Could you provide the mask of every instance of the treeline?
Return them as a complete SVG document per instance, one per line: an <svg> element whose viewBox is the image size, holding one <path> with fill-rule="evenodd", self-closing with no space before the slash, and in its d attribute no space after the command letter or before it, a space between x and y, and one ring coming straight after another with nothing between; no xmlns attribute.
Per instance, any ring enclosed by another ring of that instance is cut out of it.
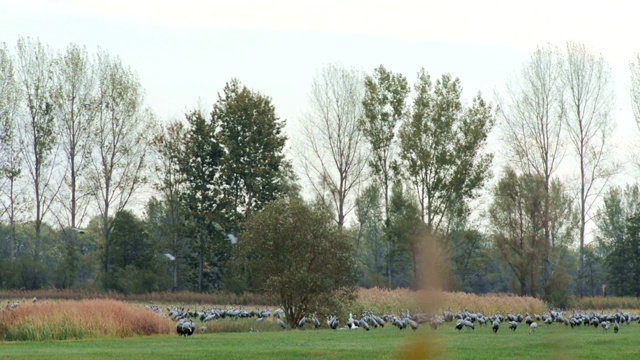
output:
<svg viewBox="0 0 640 360"><path fill-rule="evenodd" d="M537 49L494 105L479 94L464 102L461 80L448 74L435 78L422 68L411 86L407 77L380 66L368 74L338 65L324 66L313 79L307 109L300 119L302 131L291 141L284 132L285 120L279 118L271 98L232 79L224 86L210 112L190 111L181 119L169 123L158 121L144 103L144 90L134 71L101 49L95 55L74 44L61 53L34 39L20 38L14 48L0 45L0 168L2 216L0 227L0 289L73 288L137 293L172 290L211 291L221 289L236 292L252 290L251 255L235 252L248 220L278 199L308 198L313 207L331 215L335 227L350 239L359 286L419 287L422 263L436 261L447 265L440 275L444 289L481 293L510 291L566 304L569 295L600 295L605 283L609 294L640 296L640 259L633 239L638 238L638 184L622 189L607 185L623 168L609 156L613 130L611 76L606 61L580 44ZM510 165L493 173L493 155L487 150L487 138L496 130ZM640 105L639 62L631 65L633 105ZM142 215L132 212L132 200L151 190ZM436 239L439 247L427 255L419 251L422 239ZM590 220L596 225L596 235L590 243L586 233ZM282 257L297 256L295 246L283 249ZM561 166L572 174L564 179L558 172ZM292 159L285 150L289 145L296 151ZM489 204L479 206L483 193Z"/></svg>

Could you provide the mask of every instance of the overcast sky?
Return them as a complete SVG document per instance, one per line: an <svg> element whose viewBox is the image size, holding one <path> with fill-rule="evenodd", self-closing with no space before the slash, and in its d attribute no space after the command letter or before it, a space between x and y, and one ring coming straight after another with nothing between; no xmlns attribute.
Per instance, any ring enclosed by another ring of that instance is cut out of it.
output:
<svg viewBox="0 0 640 360"><path fill-rule="evenodd" d="M13 49L18 36L35 37L61 51L70 43L84 44L93 53L99 47L119 57L137 73L146 91L147 104L163 119L173 119L202 104L209 108L226 82L235 77L249 87L272 97L279 116L287 120L290 137L307 105L307 97L313 76L326 63L337 63L362 69L368 73L381 64L391 71L403 73L413 84L418 70L423 67L434 77L449 73L460 78L468 99L480 91L491 101L495 92L503 90L506 80L517 73L536 47L550 43L561 47L568 41L581 42L595 52L601 52L612 67L617 99L615 114L620 138L625 140L634 135L636 129L627 88L629 82L628 65L640 50L640 27L637 21L638 7L634 1L609 0L600 2L567 0L407 1L324 0L320 1L291 0L179 1L0 0L0 39Z"/></svg>

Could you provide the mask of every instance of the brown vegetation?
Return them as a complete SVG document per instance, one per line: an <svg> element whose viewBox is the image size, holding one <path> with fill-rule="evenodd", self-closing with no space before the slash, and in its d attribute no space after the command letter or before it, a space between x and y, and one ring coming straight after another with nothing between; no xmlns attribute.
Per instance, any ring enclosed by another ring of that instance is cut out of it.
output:
<svg viewBox="0 0 640 360"><path fill-rule="evenodd" d="M73 338L77 339L86 337L105 336L127 337L137 335L167 334L171 332L173 325L171 321L164 317L140 307L115 300L101 299L90 300L40 301L36 303L27 302L11 310L4 308L0 314L0 339L7 340L60 340Z"/></svg>
<svg viewBox="0 0 640 360"><path fill-rule="evenodd" d="M420 312L424 310L420 307L425 303L434 304L432 308L437 312L449 309L453 311L468 309L469 311L480 312L484 314L494 314L500 312L504 314L510 312L529 312L541 314L549 309L542 300L531 297L524 297L507 294L495 294L479 295L456 292L413 291L406 289L397 289L393 290L377 288L360 289L358 295L358 304L365 310L370 310L376 313L397 313L401 311Z"/></svg>

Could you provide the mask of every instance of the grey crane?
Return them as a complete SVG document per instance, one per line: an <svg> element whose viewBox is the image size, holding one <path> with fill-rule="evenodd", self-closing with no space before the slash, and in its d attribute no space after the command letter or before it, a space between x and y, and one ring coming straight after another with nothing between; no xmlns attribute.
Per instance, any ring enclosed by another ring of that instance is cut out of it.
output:
<svg viewBox="0 0 640 360"><path fill-rule="evenodd" d="M530 325L530 329L529 334L533 334L537 328L537 324L536 322L532 322Z"/></svg>
<svg viewBox="0 0 640 360"><path fill-rule="evenodd" d="M492 325L492 329L494 333L498 333L497 332L499 328L499 324L500 324L498 320L497 319L493 321Z"/></svg>
<svg viewBox="0 0 640 360"><path fill-rule="evenodd" d="M283 329L287 328L286 327L286 324L279 318L276 319L278 325Z"/></svg>

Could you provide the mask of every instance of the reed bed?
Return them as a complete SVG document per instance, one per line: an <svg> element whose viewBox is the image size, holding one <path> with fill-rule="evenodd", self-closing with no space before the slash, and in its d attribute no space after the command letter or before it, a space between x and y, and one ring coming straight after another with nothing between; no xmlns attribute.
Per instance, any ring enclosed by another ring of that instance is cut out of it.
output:
<svg viewBox="0 0 640 360"><path fill-rule="evenodd" d="M274 305L273 297L261 294L253 293L246 293L238 294L227 292L221 292L203 293L187 291L173 292L155 292L140 294L125 294L114 292L100 292L88 290L74 289L67 289L63 290L53 289L44 289L27 291L15 290L8 290L0 291L0 299L5 301L12 300L29 301L35 297L39 299L64 300L105 299L110 299L130 302L149 303L182 304L205 305L215 304L228 305L257 305L261 306Z"/></svg>
<svg viewBox="0 0 640 360"><path fill-rule="evenodd" d="M531 297L524 297L507 294L492 294L480 295L457 292L425 291L414 291L406 289L393 289L371 288L359 290L357 304L362 310L369 310L375 313L397 313L402 311L439 313L445 310L458 311L467 310L484 314L529 312L541 314L549 309L542 300ZM429 309L424 308L429 305Z"/></svg>
<svg viewBox="0 0 640 360"><path fill-rule="evenodd" d="M575 297L570 300L570 305L572 308L589 310L611 310L615 311L615 309L638 310L640 309L640 298L636 297L582 297L584 298Z"/></svg>
<svg viewBox="0 0 640 360"><path fill-rule="evenodd" d="M49 301L23 304L11 310L4 308L0 314L0 340L61 340L103 336L126 337L138 335L169 334L172 330L174 325L169 319L141 307L114 300L103 299L79 300Z"/></svg>

